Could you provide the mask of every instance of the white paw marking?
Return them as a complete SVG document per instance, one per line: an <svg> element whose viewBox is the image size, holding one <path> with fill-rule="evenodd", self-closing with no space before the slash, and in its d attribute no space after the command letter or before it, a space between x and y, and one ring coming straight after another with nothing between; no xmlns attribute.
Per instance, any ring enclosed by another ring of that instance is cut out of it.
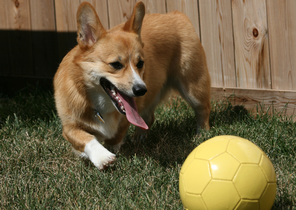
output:
<svg viewBox="0 0 296 210"><path fill-rule="evenodd" d="M116 157L113 153L110 152L104 147L95 139L86 144L84 151L84 152L95 166L100 170L102 170L114 162Z"/></svg>

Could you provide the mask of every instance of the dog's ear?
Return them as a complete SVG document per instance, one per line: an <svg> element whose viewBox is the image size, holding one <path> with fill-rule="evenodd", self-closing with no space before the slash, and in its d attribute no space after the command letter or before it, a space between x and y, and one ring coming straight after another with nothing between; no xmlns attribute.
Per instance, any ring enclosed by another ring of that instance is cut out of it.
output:
<svg viewBox="0 0 296 210"><path fill-rule="evenodd" d="M140 1L135 6L132 15L128 21L125 24L123 28L126 31L131 31L139 35L140 36L142 24L143 19L145 15L145 8L144 3Z"/></svg>
<svg viewBox="0 0 296 210"><path fill-rule="evenodd" d="M101 36L106 33L106 31L102 25L96 12L92 5L86 2L83 2L79 7L77 13L77 24L78 28L77 33L77 41L79 45L82 49L86 49L94 45Z"/></svg>

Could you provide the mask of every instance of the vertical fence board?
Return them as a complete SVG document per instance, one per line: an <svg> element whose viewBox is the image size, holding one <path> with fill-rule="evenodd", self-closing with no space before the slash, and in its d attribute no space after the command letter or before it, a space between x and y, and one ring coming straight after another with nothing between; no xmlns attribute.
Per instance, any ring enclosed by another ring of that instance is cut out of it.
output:
<svg viewBox="0 0 296 210"><path fill-rule="evenodd" d="M108 0L109 21L110 27L111 28L119 24L127 21L131 15L136 2L134 1L136 0Z"/></svg>
<svg viewBox="0 0 296 210"><path fill-rule="evenodd" d="M229 87L236 87L236 78L235 69L234 54L233 35L231 5L231 1L215 1L201 0L199 2L200 14L201 36L201 40L205 50L207 56L207 60L209 71L211 76L212 86Z"/></svg>
<svg viewBox="0 0 296 210"><path fill-rule="evenodd" d="M270 49L271 68L272 88L280 90L291 90L296 89L296 34L296 0L267 0L268 25L269 29Z"/></svg>
<svg viewBox="0 0 296 210"><path fill-rule="evenodd" d="M8 25L8 12L6 8L9 3L8 1L5 1L1 3L0 12L0 44L1 48L0 53L0 63L1 61L0 69L0 76L3 75L8 75L11 68L10 46L9 41L9 34L7 29L9 28Z"/></svg>
<svg viewBox="0 0 296 210"><path fill-rule="evenodd" d="M167 6L167 11L170 12L175 10L180 11L187 15L191 21L195 29L195 30L199 37L200 37L199 15L197 0L166 0Z"/></svg>
<svg viewBox="0 0 296 210"><path fill-rule="evenodd" d="M37 31L55 31L56 27L55 26L55 22L54 1L52 0L30 0L30 5L31 21L31 25L32 25L31 29Z"/></svg>
<svg viewBox="0 0 296 210"><path fill-rule="evenodd" d="M8 22L7 24L8 19L7 18L9 14L8 13L7 9L6 9L8 4L10 3L7 1L5 1L1 3L0 12L0 28L1 30L6 29L8 29Z"/></svg>
<svg viewBox="0 0 296 210"><path fill-rule="evenodd" d="M5 4L1 3L1 6L5 6L7 17L6 15L7 21L7 29L9 29L8 35L9 35L10 48L11 68L10 72L6 75L13 76L33 76L34 74L33 64L32 49L31 25L30 18L30 7L29 0L20 0L16 1L5 1Z"/></svg>
<svg viewBox="0 0 296 210"><path fill-rule="evenodd" d="M250 0L246 1L242 0L232 0L234 36L235 44L236 74L237 78L237 86L243 88L271 88L270 71L269 57L268 36L267 26L266 5L265 0Z"/></svg>
<svg viewBox="0 0 296 210"><path fill-rule="evenodd" d="M80 4L80 0L55 0L56 20L56 28L58 32L68 32L73 31L71 32L76 32L77 28L77 23L76 16L77 10Z"/></svg>
<svg viewBox="0 0 296 210"><path fill-rule="evenodd" d="M30 0L31 17L32 33L33 51L35 76L42 77L52 77L57 68L58 60L57 49L57 38L55 30L56 30L55 24L55 20L54 1L52 0Z"/></svg>
<svg viewBox="0 0 296 210"><path fill-rule="evenodd" d="M6 29L17 30L29 30L31 29L30 18L30 7L29 0L19 0L17 1L5 1L5 4L2 6L6 6L7 13L7 17L8 28ZM3 4L3 2L0 3Z"/></svg>
<svg viewBox="0 0 296 210"><path fill-rule="evenodd" d="M59 61L61 61L66 54L75 46L77 45L76 36L77 38L76 30L77 32L77 23L76 16L77 10L80 4L80 0L55 0L56 22L56 29L58 33L57 35L58 43L58 51Z"/></svg>
<svg viewBox="0 0 296 210"><path fill-rule="evenodd" d="M166 12L166 5L165 0L141 0L142 1L145 5L146 14L154 13L158 13L165 14ZM140 1L140 0L136 0L138 1L136 2Z"/></svg>
<svg viewBox="0 0 296 210"><path fill-rule="evenodd" d="M103 26L106 30L109 29L109 24L108 13L108 9L107 0L82 0L81 3L85 1L90 3L95 9Z"/></svg>

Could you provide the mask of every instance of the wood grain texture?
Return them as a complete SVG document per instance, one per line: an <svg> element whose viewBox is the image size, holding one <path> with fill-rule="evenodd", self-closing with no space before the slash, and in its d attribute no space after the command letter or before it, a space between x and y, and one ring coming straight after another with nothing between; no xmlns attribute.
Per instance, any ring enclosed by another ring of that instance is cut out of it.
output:
<svg viewBox="0 0 296 210"><path fill-rule="evenodd" d="M268 25L269 29L270 49L271 76L272 80L272 88L280 90L282 89L291 90L296 90L296 35L296 0L267 0Z"/></svg>
<svg viewBox="0 0 296 210"><path fill-rule="evenodd" d="M9 8L10 2L6 1L5 1L1 3L0 12L0 30L5 30L9 29L9 14L11 12L6 9Z"/></svg>
<svg viewBox="0 0 296 210"><path fill-rule="evenodd" d="M77 23L76 16L77 10L80 4L80 0L55 0L56 20L56 26L57 32L76 32L77 28Z"/></svg>
<svg viewBox="0 0 296 210"><path fill-rule="evenodd" d="M145 10L146 14L154 13L158 13L165 14L166 12L166 4L165 0L141 0L142 1L145 5ZM140 0L135 1L137 2L140 1Z"/></svg>
<svg viewBox="0 0 296 210"><path fill-rule="evenodd" d="M234 47L232 22L231 1L215 1L201 0L199 2L200 14L201 36L201 40L204 47L206 53L208 66L211 78L212 86L232 87L236 87L236 77L234 55Z"/></svg>
<svg viewBox="0 0 296 210"><path fill-rule="evenodd" d="M80 2L89 2L95 9L103 26L105 29L109 29L109 25L108 8L108 4L107 0L84 0Z"/></svg>
<svg viewBox="0 0 296 210"><path fill-rule="evenodd" d="M30 11L32 28L30 29L40 31L42 30L47 31L54 31L56 30L55 23L55 14L54 1L52 0L30 0Z"/></svg>
<svg viewBox="0 0 296 210"><path fill-rule="evenodd" d="M296 92L294 91L277 91L273 90L253 89L231 88L226 88L212 87L212 99L215 101L225 100L226 99L234 105L243 105L247 109L253 112L257 112L256 105L261 112L261 108L265 113L268 109L270 111L268 112L275 111L275 113L281 112L284 116L291 116L296 114L296 96L295 98Z"/></svg>
<svg viewBox="0 0 296 210"><path fill-rule="evenodd" d="M58 66L58 59L57 50L58 52L57 43L57 37L55 31L56 30L55 23L55 15L54 0L30 0L30 7L32 30L32 40L34 63L34 76L41 77L52 77L54 74Z"/></svg>
<svg viewBox="0 0 296 210"><path fill-rule="evenodd" d="M4 6L7 12L6 20L7 22L7 29L16 30L31 30L30 10L30 5L29 0L18 0L10 1L12 0L8 1L5 1L5 3L1 2L2 6Z"/></svg>
<svg viewBox="0 0 296 210"><path fill-rule="evenodd" d="M166 0L167 8L167 12L176 11L174 10L180 11L187 15L191 21L195 29L195 30L199 37L200 37L200 29L199 20L198 1L196 0Z"/></svg>
<svg viewBox="0 0 296 210"><path fill-rule="evenodd" d="M269 56L267 21L266 10L266 0L233 0L232 3L235 49L236 69L237 83L237 87L246 88L271 88L271 86Z"/></svg>
<svg viewBox="0 0 296 210"><path fill-rule="evenodd" d="M11 70L11 61L10 52L11 48L10 47L10 43L9 34L7 30L8 28L8 17L7 4L10 3L6 1L4 2L3 2L0 8L0 44L1 48L0 53L0 60L1 64L0 67L0 76L4 75L8 75L10 70Z"/></svg>
<svg viewBox="0 0 296 210"><path fill-rule="evenodd" d="M2 1L1 6L5 7L6 13L6 21L9 39L10 55L9 53L11 64L11 69L5 74L11 76L33 76L34 74L33 62L32 51L32 39L31 32L30 5L29 0L16 0L14 1L5 1L5 5Z"/></svg>
<svg viewBox="0 0 296 210"><path fill-rule="evenodd" d="M129 19L132 14L136 1L134 0L108 0L109 21L110 27L111 28L121 23L125 22Z"/></svg>
<svg viewBox="0 0 296 210"><path fill-rule="evenodd" d="M58 42L58 55L59 63L63 58L73 47L77 45L76 36L77 38L77 24L76 15L78 8L80 4L80 0L55 0L56 27L56 31L58 32L57 36Z"/></svg>

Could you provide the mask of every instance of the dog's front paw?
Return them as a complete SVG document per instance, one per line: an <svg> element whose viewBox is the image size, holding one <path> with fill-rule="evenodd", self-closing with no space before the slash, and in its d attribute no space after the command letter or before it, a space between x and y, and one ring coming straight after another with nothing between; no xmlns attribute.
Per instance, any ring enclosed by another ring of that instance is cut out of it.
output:
<svg viewBox="0 0 296 210"><path fill-rule="evenodd" d="M110 152L105 148L96 140L95 139L86 144L84 151L85 153L94 165L100 170L102 170L106 168L111 165L115 161L116 157L113 153Z"/></svg>
<svg viewBox="0 0 296 210"><path fill-rule="evenodd" d="M97 153L94 155L90 156L90 159L93 164L100 170L103 170L110 166L115 161L116 157L113 153L109 152L108 150L104 148L105 150L106 151L101 151Z"/></svg>

